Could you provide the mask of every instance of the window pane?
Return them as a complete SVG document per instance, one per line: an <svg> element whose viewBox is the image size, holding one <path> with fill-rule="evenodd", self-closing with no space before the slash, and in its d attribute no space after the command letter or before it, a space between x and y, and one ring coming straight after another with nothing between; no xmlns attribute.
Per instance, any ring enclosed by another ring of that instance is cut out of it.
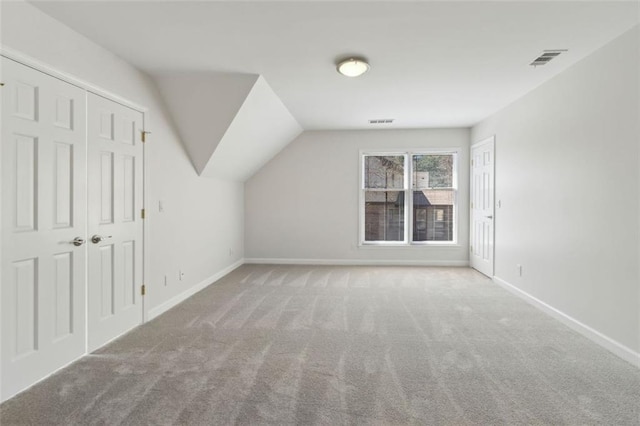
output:
<svg viewBox="0 0 640 426"><path fill-rule="evenodd" d="M413 167L413 189L439 188L451 188L453 185L453 154L446 154L434 155L431 154L427 155L412 155Z"/></svg>
<svg viewBox="0 0 640 426"><path fill-rule="evenodd" d="M453 218L454 190L423 189L423 190L413 190L413 241L453 241Z"/></svg>
<svg viewBox="0 0 640 426"><path fill-rule="evenodd" d="M404 189L404 156L364 156L364 187L368 189L378 188L383 189Z"/></svg>
<svg viewBox="0 0 640 426"><path fill-rule="evenodd" d="M404 192L400 191L365 191L365 241L404 241Z"/></svg>

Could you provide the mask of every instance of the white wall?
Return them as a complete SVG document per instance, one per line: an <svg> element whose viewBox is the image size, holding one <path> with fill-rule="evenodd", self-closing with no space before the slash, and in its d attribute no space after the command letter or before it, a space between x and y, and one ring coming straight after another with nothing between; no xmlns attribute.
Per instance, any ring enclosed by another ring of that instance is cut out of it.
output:
<svg viewBox="0 0 640 426"><path fill-rule="evenodd" d="M188 290L243 258L243 183L198 177L177 135L154 84L147 76L103 48L44 14L29 4L21 2L2 2L1 44L45 63L63 72L68 73L145 107L149 108L146 118L151 135L146 146L149 170L147 220L150 236L147 252L151 266L146 280L147 290L146 307L153 309L161 306L174 297ZM162 199L165 213L158 213L158 203ZM185 273L183 280L178 280L179 268ZM163 284L167 274L167 286Z"/></svg>
<svg viewBox="0 0 640 426"><path fill-rule="evenodd" d="M274 259L305 262L327 260L358 263L374 260L431 264L465 264L468 260L468 183L469 162L468 157L469 129L434 129L430 130L320 131L304 132L245 183L245 246L247 259ZM459 160L459 236L458 247L395 247L391 248L369 247L358 248L359 150L394 149L448 148L461 148Z"/></svg>
<svg viewBox="0 0 640 426"><path fill-rule="evenodd" d="M640 192L639 174L640 114L639 29L635 28L472 129L472 142L496 134L496 199L502 201L502 208L496 210L496 276L631 350L640 352L639 196ZM516 275L516 264L523 264L523 277Z"/></svg>

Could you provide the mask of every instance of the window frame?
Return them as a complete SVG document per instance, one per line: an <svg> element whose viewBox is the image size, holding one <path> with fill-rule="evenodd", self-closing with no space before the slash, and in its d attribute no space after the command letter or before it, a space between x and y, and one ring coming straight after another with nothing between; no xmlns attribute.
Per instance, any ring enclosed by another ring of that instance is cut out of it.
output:
<svg viewBox="0 0 640 426"><path fill-rule="evenodd" d="M458 246L458 238L459 219L458 215L459 169L458 164L461 153L460 148L429 148L427 149L380 150L360 150L358 159L359 163L358 209L359 213L359 224L358 247L397 247ZM453 204L452 211L452 241L413 241L414 214L413 209L413 165L412 156L417 155L443 155L448 154L453 156L452 173ZM395 191L404 192L404 241L365 241L365 195L366 191ZM364 164L366 156L404 156L404 189L365 189L365 169Z"/></svg>

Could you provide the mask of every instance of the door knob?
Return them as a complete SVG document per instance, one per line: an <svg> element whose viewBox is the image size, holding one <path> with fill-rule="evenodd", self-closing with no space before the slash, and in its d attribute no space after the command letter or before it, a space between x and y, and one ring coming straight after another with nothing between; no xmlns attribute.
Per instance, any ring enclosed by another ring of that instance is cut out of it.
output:
<svg viewBox="0 0 640 426"><path fill-rule="evenodd" d="M102 236L95 234L97 235L92 236L91 241L95 244L97 244L103 241L103 240L112 238L112 236Z"/></svg>
<svg viewBox="0 0 640 426"><path fill-rule="evenodd" d="M80 237L76 237L71 243L76 246L82 246L85 242L85 240Z"/></svg>

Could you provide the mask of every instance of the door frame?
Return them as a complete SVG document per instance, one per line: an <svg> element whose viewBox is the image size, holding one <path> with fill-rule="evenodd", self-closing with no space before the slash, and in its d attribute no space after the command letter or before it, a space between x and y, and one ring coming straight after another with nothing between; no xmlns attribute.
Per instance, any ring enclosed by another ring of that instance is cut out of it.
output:
<svg viewBox="0 0 640 426"><path fill-rule="evenodd" d="M492 247L491 278L495 277L495 268L496 260L495 255L496 215L496 207L497 203L495 198L496 192L496 175L496 137L495 134L471 144L469 154L470 159L469 166L470 178L469 197L469 263L472 268L472 246L475 242L473 239L473 210L472 206L473 198L473 150L486 144L493 143L493 172L492 176L493 180L493 195L493 217L492 236L493 242Z"/></svg>
<svg viewBox="0 0 640 426"><path fill-rule="evenodd" d="M142 113L143 117L143 131L147 133L147 138L150 133L149 128L150 121L148 108L120 96L73 75L62 71L42 61L0 44L0 55L26 66L84 90L88 93L92 93L105 98ZM148 223L148 183L150 179L148 163L147 147L147 143L143 143L143 208L145 211L145 220L143 220L142 261L142 281L146 288L149 267L149 258L147 251L150 235ZM149 307L146 301L146 296L142 296L142 314L141 323L145 323L148 318L148 313ZM88 270L85 271L86 281L85 285L88 289Z"/></svg>

